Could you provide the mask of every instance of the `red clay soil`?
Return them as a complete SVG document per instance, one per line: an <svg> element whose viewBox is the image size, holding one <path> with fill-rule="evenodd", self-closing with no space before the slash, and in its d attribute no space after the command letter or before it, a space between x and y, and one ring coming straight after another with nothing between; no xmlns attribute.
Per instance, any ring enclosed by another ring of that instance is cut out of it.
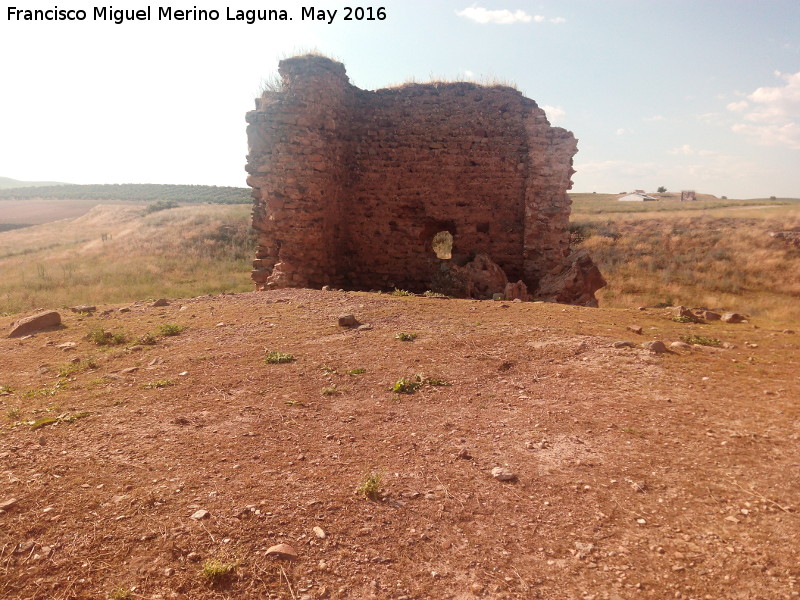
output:
<svg viewBox="0 0 800 600"><path fill-rule="evenodd" d="M161 309L142 303L89 316L63 312L64 328L25 339L0 339L0 507L0 599L337 598L421 599L459 598L627 599L631 598L776 599L800 596L799 339L775 324L675 324L662 311L605 310L535 303L481 302L303 290L285 290L176 300ZM613 341L674 340L694 334L735 344L734 350L701 346L659 356L641 348L612 348ZM97 327L127 335L127 344L99 347L85 337ZM265 551L281 542L295 549L297 560L273 557ZM372 328L341 328L336 319L347 312ZM389 391L401 377L421 386L409 395ZM268 350L293 354L293 363L267 364ZM163 336L157 329L168 323L187 327L176 336ZM506 467L516 479L501 482L491 475L495 467ZM356 490L365 483L376 483L380 491L371 499ZM130 347L147 332L156 344ZM397 333L418 334L412 342L396 339ZM625 330L633 324L644 327L644 336Z"/></svg>

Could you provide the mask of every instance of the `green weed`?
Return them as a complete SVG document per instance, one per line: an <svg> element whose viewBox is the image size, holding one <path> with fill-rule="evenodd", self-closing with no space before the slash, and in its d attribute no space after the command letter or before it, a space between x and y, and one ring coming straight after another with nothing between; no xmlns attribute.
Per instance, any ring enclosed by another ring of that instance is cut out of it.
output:
<svg viewBox="0 0 800 600"><path fill-rule="evenodd" d="M167 379L163 380L159 380L145 384L143 387L146 389L157 389L169 387L176 385L176 383L172 380Z"/></svg>
<svg viewBox="0 0 800 600"><path fill-rule="evenodd" d="M159 331L160 335L168 337L171 336L176 336L186 330L185 326L174 324L164 324L159 327Z"/></svg>
<svg viewBox="0 0 800 600"><path fill-rule="evenodd" d="M688 315L681 315L670 318L673 321L679 323L695 323L699 320Z"/></svg>
<svg viewBox="0 0 800 600"><path fill-rule="evenodd" d="M137 345L143 345L147 346L156 345L158 340L154 335L150 333L146 333L136 340Z"/></svg>
<svg viewBox="0 0 800 600"><path fill-rule="evenodd" d="M9 386L5 385L0 385L0 395L6 395L10 394L14 392L14 389Z"/></svg>
<svg viewBox="0 0 800 600"><path fill-rule="evenodd" d="M75 374L85 370L94 369L98 366L94 359L90 358L84 361L72 362L66 364L60 367L57 375L62 378L68 378Z"/></svg>
<svg viewBox="0 0 800 600"><path fill-rule="evenodd" d="M113 333L101 327L92 329L85 338L99 346L121 345L126 343L128 337L123 333Z"/></svg>
<svg viewBox="0 0 800 600"><path fill-rule="evenodd" d="M689 344L696 344L705 346L718 347L722 345L722 343L720 339L704 336L692 335L690 336L681 336L681 340Z"/></svg>
<svg viewBox="0 0 800 600"><path fill-rule="evenodd" d="M326 396L330 396L339 394L340 392L338 389L336 384L333 384L333 385L326 387L321 390L322 395Z"/></svg>
<svg viewBox="0 0 800 600"><path fill-rule="evenodd" d="M395 335L395 339L406 342L410 342L414 340L418 337L418 333L410 333L400 332Z"/></svg>
<svg viewBox="0 0 800 600"><path fill-rule="evenodd" d="M19 407L12 407L7 409L6 414L9 420L16 421L20 420L22 415L21 411Z"/></svg>
<svg viewBox="0 0 800 600"><path fill-rule="evenodd" d="M391 295L396 296L413 296L414 294L406 290L402 289L395 288L393 292L391 292Z"/></svg>
<svg viewBox="0 0 800 600"><path fill-rule="evenodd" d="M41 396L44 397L50 397L54 396L66 385L62 378L52 386L31 390L26 390L23 395L25 398L32 398Z"/></svg>
<svg viewBox="0 0 800 600"><path fill-rule="evenodd" d="M125 587L118 587L111 591L108 596L108 600L130 600L133 596L133 592L129 588Z"/></svg>
<svg viewBox="0 0 800 600"><path fill-rule="evenodd" d="M280 364L293 362L295 358L292 354L276 351L268 351L263 361L269 364Z"/></svg>
<svg viewBox="0 0 800 600"><path fill-rule="evenodd" d="M364 368L356 368L347 371L347 374L351 376L355 376L366 373L366 369Z"/></svg>
<svg viewBox="0 0 800 600"><path fill-rule="evenodd" d="M219 584L231 578L235 573L239 565L239 560L234 560L230 561L217 558L209 558L203 564L201 571L201 575L211 584Z"/></svg>
<svg viewBox="0 0 800 600"><path fill-rule="evenodd" d="M89 417L92 413L90 412L82 412L71 415L65 415L56 417L44 416L38 418L28 423L28 424L33 431L49 425L60 423L72 423L82 418Z"/></svg>
<svg viewBox="0 0 800 600"><path fill-rule="evenodd" d="M626 433L633 435L637 437L644 437L643 433L639 430L635 428L631 427L624 427L620 429Z"/></svg>
<svg viewBox="0 0 800 600"><path fill-rule="evenodd" d="M390 389L393 393L400 394L414 394L423 384L422 380L420 376L416 376L413 379L401 378L394 383Z"/></svg>
<svg viewBox="0 0 800 600"><path fill-rule="evenodd" d="M373 471L366 474L364 478L356 488L356 492L368 499L373 500L378 500L382 481L382 474L378 472Z"/></svg>

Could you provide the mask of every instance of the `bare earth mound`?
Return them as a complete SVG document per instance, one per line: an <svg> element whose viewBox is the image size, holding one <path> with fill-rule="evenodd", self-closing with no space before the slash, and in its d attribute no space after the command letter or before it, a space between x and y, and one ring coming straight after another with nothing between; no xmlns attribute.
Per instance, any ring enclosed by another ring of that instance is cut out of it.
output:
<svg viewBox="0 0 800 600"><path fill-rule="evenodd" d="M303 290L283 290L172 301L166 308L137 303L126 313L83 315L62 312L65 328L24 339L0 338L0 400L4 414L0 451L0 598L408 598L791 598L800 595L798 416L800 340L768 325L673 323L664 312L594 309L546 304L462 301ZM657 356L637 345L655 338L669 343L689 334L735 344L733 350L702 346ZM84 336L96 329L127 336L126 343L99 347ZM336 317L347 312L372 328L340 328ZM276 544L288 544L298 557L292 560L266 552ZM266 363L267 351L294 355L293 362ZM499 466L512 478L502 482L491 474ZM412 393L392 393L402 377ZM637 343L635 348L611 346L622 339ZM397 339L397 333L418 334L411 342ZM644 328L641 336L625 329L633 323Z"/></svg>

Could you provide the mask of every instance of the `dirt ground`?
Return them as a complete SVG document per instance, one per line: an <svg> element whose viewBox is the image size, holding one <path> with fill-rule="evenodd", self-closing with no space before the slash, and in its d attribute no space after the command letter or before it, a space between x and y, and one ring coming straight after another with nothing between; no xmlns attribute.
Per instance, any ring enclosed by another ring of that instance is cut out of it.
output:
<svg viewBox="0 0 800 600"><path fill-rule="evenodd" d="M782 331L795 325L758 322L697 324L672 322L664 309L632 310L590 309L549 304L447 300L332 291L288 290L174 300L160 309L145 303L101 307L91 316L62 311L64 328L23 339L0 338L0 507L0 597L6 599L332 598L429 599L515 598L625 600L632 598L775 599L800 597L800 405L800 336ZM703 346L657 355L637 346L655 338L669 343L692 333L734 344L732 350ZM85 337L97 327L128 335L126 344L99 347ZM266 551L281 542L294 548L296 560L277 558ZM336 319L347 312L372 328L342 328ZM292 363L268 364L263 360L270 350L294 355ZM419 388L409 395L389 391L403 377ZM166 323L187 327L176 336L162 336L157 329ZM491 475L496 466L507 469L515 478L502 482ZM380 491L370 498L357 490L371 484ZM612 348L620 339L637 343L635 348ZM398 333L418 334L411 342L395 338ZM147 332L155 344L135 344ZM8 331L12 318L2 318L0 331ZM643 327L641 336L626 329L631 324Z"/></svg>

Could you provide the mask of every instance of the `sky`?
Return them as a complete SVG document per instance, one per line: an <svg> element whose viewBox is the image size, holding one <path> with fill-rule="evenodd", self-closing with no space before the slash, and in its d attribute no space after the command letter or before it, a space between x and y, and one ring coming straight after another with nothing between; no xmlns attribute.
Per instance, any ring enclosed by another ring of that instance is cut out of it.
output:
<svg viewBox="0 0 800 600"><path fill-rule="evenodd" d="M731 198L800 197L800 0L386 0L368 1L220 0L178 4L138 2L105 3L18 0L1 4L0 35L0 176L26 180L53 180L74 183L165 183L245 186L245 112L252 109L262 81L276 74L279 59L315 49L344 63L352 83L363 89L376 89L411 80L439 79L512 82L546 111L552 124L571 130L579 140L572 191L613 193L664 186L671 191L690 189ZM86 20L28 21L10 9L44 10L86 10ZM158 20L158 8L219 10L219 20ZM151 20L95 20L93 10L111 6L115 9L151 9ZM292 20L249 23L226 18L246 9L284 10ZM385 8L385 20L345 21L345 7ZM301 19L303 7L336 12L332 21Z"/></svg>

